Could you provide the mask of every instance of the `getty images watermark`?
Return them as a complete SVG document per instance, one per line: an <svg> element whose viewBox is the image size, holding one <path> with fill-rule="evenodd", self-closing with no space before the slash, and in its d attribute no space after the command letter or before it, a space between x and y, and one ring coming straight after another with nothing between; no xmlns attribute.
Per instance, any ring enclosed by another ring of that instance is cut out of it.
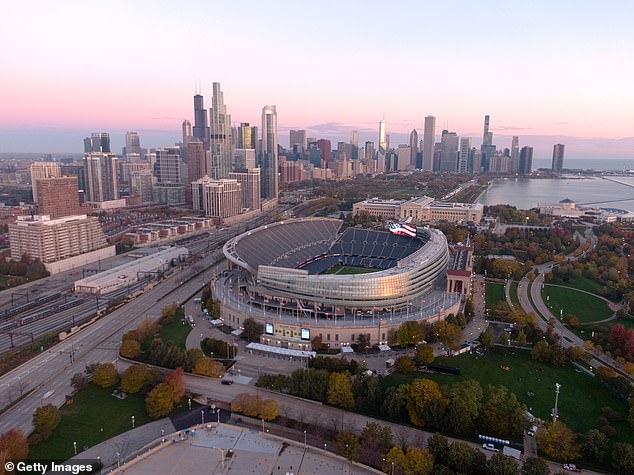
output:
<svg viewBox="0 0 634 475"><path fill-rule="evenodd" d="M6 461L4 467L6 473L21 474L70 474L74 475L87 474L100 474L102 466L99 460L71 460L67 461L55 460L41 460L32 462L18 461Z"/></svg>

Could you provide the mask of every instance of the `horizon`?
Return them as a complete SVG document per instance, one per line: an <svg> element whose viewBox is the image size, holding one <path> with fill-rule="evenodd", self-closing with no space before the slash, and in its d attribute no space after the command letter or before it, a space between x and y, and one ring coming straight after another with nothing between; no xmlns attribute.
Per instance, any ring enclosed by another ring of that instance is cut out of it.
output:
<svg viewBox="0 0 634 475"><path fill-rule="evenodd" d="M7 74L0 78L0 153L69 153L80 149L83 136L95 131L109 131L113 139L131 129L145 134L147 148L179 140L182 119L193 121L193 93L200 87L207 109L211 104L211 82L220 82L232 123L247 122L260 126L260 109L266 104L277 104L280 142L284 145L290 128L301 128L324 138L347 140L351 129L358 129L363 140L376 140L379 119L385 117L393 145L414 127L421 132L425 115L437 117L437 135L445 126L459 135L481 139L484 114L490 114L494 141L502 149L513 135L519 135L521 144L534 145L537 157L552 155L552 145L530 144L531 137L567 137L566 158L634 158L634 94L628 83L634 72L627 45L634 43L634 33L629 28L633 15L624 7L617 18L601 6L570 1L515 6L496 2L458 2L451 20L446 19L445 5L402 1L385 11L379 2L314 3L309 18L288 1L267 5L246 1L239 4L194 2L186 7L142 1L130 4L117 0L104 5L70 0L52 3L37 0L6 6L6 27L0 34L3 43L13 45L0 53ZM474 26L507 22L511 27L491 29L489 34L472 35ZM20 18L29 17L29 30L25 30ZM95 34L94 26L106 27L106 33ZM259 46L264 38L271 44L265 51ZM227 44L215 48L218 37Z"/></svg>

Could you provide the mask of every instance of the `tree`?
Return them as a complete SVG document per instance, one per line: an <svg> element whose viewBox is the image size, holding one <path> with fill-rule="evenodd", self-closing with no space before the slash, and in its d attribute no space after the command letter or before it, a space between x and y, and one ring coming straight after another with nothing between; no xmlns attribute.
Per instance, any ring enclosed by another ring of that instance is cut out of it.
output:
<svg viewBox="0 0 634 475"><path fill-rule="evenodd" d="M435 433L428 439L427 446L434 458L437 464L444 464L448 459L449 444L448 439L439 433Z"/></svg>
<svg viewBox="0 0 634 475"><path fill-rule="evenodd" d="M522 346L526 345L527 341L527 337L525 332L522 328L518 333L516 339L516 341L518 345Z"/></svg>
<svg viewBox="0 0 634 475"><path fill-rule="evenodd" d="M173 389L168 383L164 382L159 384L151 390L145 400L146 410L149 416L153 418L165 417L171 413L174 407Z"/></svg>
<svg viewBox="0 0 634 475"><path fill-rule="evenodd" d="M97 385L103 388L107 388L115 386L118 382L119 376L113 363L101 363L96 366L94 370L93 377L93 382Z"/></svg>
<svg viewBox="0 0 634 475"><path fill-rule="evenodd" d="M415 359L418 364L428 365L432 363L434 359L433 347L428 344L419 344L416 348Z"/></svg>
<svg viewBox="0 0 634 475"><path fill-rule="evenodd" d="M173 401L176 405L180 401L183 396L185 391L184 384L183 376L184 372L182 368L177 368L168 374L164 381L171 389Z"/></svg>
<svg viewBox="0 0 634 475"><path fill-rule="evenodd" d="M51 403L37 408L34 414L32 424L33 422L34 429L40 438L40 440L44 440L50 436L55 428L59 425L61 418L58 408Z"/></svg>
<svg viewBox="0 0 634 475"><path fill-rule="evenodd" d="M487 327L484 332L482 332L480 336L480 340L482 344L485 349L492 349L495 343L495 336L492 327L488 326Z"/></svg>
<svg viewBox="0 0 634 475"><path fill-rule="evenodd" d="M208 357L199 358L194 367L193 372L195 374L207 376L212 377L220 377L224 375L225 371L224 366L220 363Z"/></svg>
<svg viewBox="0 0 634 475"><path fill-rule="evenodd" d="M512 436L520 436L527 425L525 413L525 407L522 406L514 393L509 392L505 386L489 386L487 391L488 395L479 412L479 429L484 433L500 437Z"/></svg>
<svg viewBox="0 0 634 475"><path fill-rule="evenodd" d="M327 400L328 404L346 409L350 409L353 408L355 403L352 388L352 384L349 372L339 373L334 372L329 375L329 380L327 396Z"/></svg>
<svg viewBox="0 0 634 475"><path fill-rule="evenodd" d="M599 430L594 429L587 432L583 438L583 451L584 457L587 457L592 460L599 463L603 463L607 454L608 446L608 438L604 433Z"/></svg>
<svg viewBox="0 0 634 475"><path fill-rule="evenodd" d="M459 473L473 473L472 465L474 450L466 442L453 442L448 450L447 461L448 466Z"/></svg>
<svg viewBox="0 0 634 475"><path fill-rule="evenodd" d="M462 336L463 332L459 326L445 321L442 321L437 324L436 329L438 336L438 340L446 346L453 350L457 350L460 346L462 342L463 338Z"/></svg>
<svg viewBox="0 0 634 475"><path fill-rule="evenodd" d="M241 336L243 338L250 342L259 341L260 337L264 332L264 326L252 318L248 318L243 321L243 330Z"/></svg>
<svg viewBox="0 0 634 475"><path fill-rule="evenodd" d="M509 346L510 344L510 340L509 333L508 333L505 331L504 331L500 333L499 339L499 343L504 346Z"/></svg>
<svg viewBox="0 0 634 475"><path fill-rule="evenodd" d="M550 475L550 472L548 464L546 461L538 457L529 457L524 463L522 469L522 473L525 475Z"/></svg>
<svg viewBox="0 0 634 475"><path fill-rule="evenodd" d="M6 453L6 460L17 461L26 459L29 449L29 444L24 434L21 429L14 428L6 432L0 436L0 453Z"/></svg>
<svg viewBox="0 0 634 475"><path fill-rule="evenodd" d="M421 378L414 381L405 388L405 396L406 406L411 422L418 427L423 427L427 411L433 400L439 400L443 401L443 396L437 383L431 380Z"/></svg>
<svg viewBox="0 0 634 475"><path fill-rule="evenodd" d="M406 464L405 459L405 454L400 446L396 445L390 449L386 455L384 464L383 471L387 473L391 473L404 474L404 468Z"/></svg>
<svg viewBox="0 0 634 475"><path fill-rule="evenodd" d="M318 335L311 340L311 347L313 351L317 351L322 349L323 343L322 339L323 338Z"/></svg>
<svg viewBox="0 0 634 475"><path fill-rule="evenodd" d="M399 343L402 347L414 345L424 339L425 333L423 327L417 321L411 320L412 321L407 321L401 324L398 330L397 338Z"/></svg>
<svg viewBox="0 0 634 475"><path fill-rule="evenodd" d="M140 343L136 340L132 339L127 339L122 342L120 349L120 353L122 357L133 359L138 357L141 353L141 347Z"/></svg>
<svg viewBox="0 0 634 475"><path fill-rule="evenodd" d="M368 334L362 333L358 335L357 344L357 350L360 352L365 352L370 345L371 343L370 337Z"/></svg>
<svg viewBox="0 0 634 475"><path fill-rule="evenodd" d="M143 365L132 365L123 372L121 379L121 390L127 393L134 394L139 392L148 382L148 369Z"/></svg>
<svg viewBox="0 0 634 475"><path fill-rule="evenodd" d="M498 452L493 455L487 462L487 474L492 475L519 475L519 470L517 462L513 459Z"/></svg>
<svg viewBox="0 0 634 475"><path fill-rule="evenodd" d="M634 448L632 445L625 443L615 443L612 451L611 458L612 466L616 469L624 473L628 473L629 474L634 473Z"/></svg>
<svg viewBox="0 0 634 475"><path fill-rule="evenodd" d="M449 392L449 403L446 415L446 428L451 432L458 435L463 435L471 433L478 417L483 397L483 391L479 382L475 380L467 380L453 384Z"/></svg>
<svg viewBox="0 0 634 475"><path fill-rule="evenodd" d="M574 433L561 421L557 421L553 423L547 423L545 429L538 431L537 436L537 440L538 448L548 457L556 460L569 461L573 461L580 457L579 447L575 439Z"/></svg>
<svg viewBox="0 0 634 475"><path fill-rule="evenodd" d="M74 390L78 392L85 388L88 384L88 380L87 379L83 373L78 372L73 375L71 379L71 384Z"/></svg>
<svg viewBox="0 0 634 475"><path fill-rule="evenodd" d="M428 449L423 449L416 447L409 447L405 455L405 474L412 475L427 475L431 473L434 465L434 460L433 456Z"/></svg>
<svg viewBox="0 0 634 475"><path fill-rule="evenodd" d="M380 425L374 422L367 423L360 436L360 450L359 459L365 464L373 466L379 466L382 458L386 453L392 444L392 432L389 427Z"/></svg>
<svg viewBox="0 0 634 475"><path fill-rule="evenodd" d="M278 405L276 400L271 399L267 399L262 401L261 399L258 412L258 417L266 421L270 421L274 420L278 417L279 413Z"/></svg>
<svg viewBox="0 0 634 475"><path fill-rule="evenodd" d="M569 363L567 351L559 344L554 344L551 348L551 355L550 362L553 366L557 368L561 368L565 366Z"/></svg>
<svg viewBox="0 0 634 475"><path fill-rule="evenodd" d="M346 431L338 432L335 438L335 453L346 458L351 461L358 461L360 453L360 442L358 437L354 433Z"/></svg>
<svg viewBox="0 0 634 475"><path fill-rule="evenodd" d="M406 374L411 372L415 370L415 366L413 361L410 357L406 355L402 355L396 359L395 364L395 369L398 373L402 374Z"/></svg>
<svg viewBox="0 0 634 475"><path fill-rule="evenodd" d="M628 362L624 363L623 367L625 371L626 372L631 375L634 374L634 362Z"/></svg>
<svg viewBox="0 0 634 475"><path fill-rule="evenodd" d="M547 341L543 340L539 340L534 346L531 351L531 358L532 360L544 363L549 363L551 359L551 350L550 346Z"/></svg>

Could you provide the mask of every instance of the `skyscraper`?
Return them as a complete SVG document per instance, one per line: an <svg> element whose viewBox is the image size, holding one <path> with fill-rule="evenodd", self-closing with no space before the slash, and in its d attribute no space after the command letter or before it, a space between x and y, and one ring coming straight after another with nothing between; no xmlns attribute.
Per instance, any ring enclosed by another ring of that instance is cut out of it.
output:
<svg viewBox="0 0 634 475"><path fill-rule="evenodd" d="M60 165L56 162L35 162L30 165L31 185L32 185L33 201L38 204L38 180L49 178L59 177L61 176Z"/></svg>
<svg viewBox="0 0 634 475"><path fill-rule="evenodd" d="M386 167L387 143L386 124L384 118L379 122L378 141L377 162L376 169L377 173L383 173L386 171Z"/></svg>
<svg viewBox="0 0 634 475"><path fill-rule="evenodd" d="M241 186L236 179L223 179L215 180L206 176L191 183L193 202L193 208L196 210L204 211L205 215L217 218L228 218L240 214L243 208L242 201Z"/></svg>
<svg viewBox="0 0 634 475"><path fill-rule="evenodd" d="M262 184L261 189L262 197L266 199L276 199L279 193L278 174L278 149L277 120L276 105L267 105L262 110L262 139L260 163L261 178Z"/></svg>
<svg viewBox="0 0 634 475"><path fill-rule="evenodd" d="M415 128L410 132L409 144L411 151L410 168L415 169L417 165L418 145L418 134ZM400 155L399 160L400 162ZM400 168L400 163L399 166Z"/></svg>
<svg viewBox="0 0 634 475"><path fill-rule="evenodd" d="M242 204L243 208L247 208L252 210L256 210L260 209L261 201L261 196L260 185L261 187L260 171L259 167L250 169L237 170L229 174L229 178L237 180L241 188Z"/></svg>
<svg viewBox="0 0 634 475"><path fill-rule="evenodd" d="M306 149L306 130L290 130L289 135L289 148L292 150L295 145L301 146L304 149Z"/></svg>
<svg viewBox="0 0 634 475"><path fill-rule="evenodd" d="M53 219L65 216L78 215L82 213L79 201L78 180L76 176L70 177L62 177L39 179L37 191L38 214L43 215L48 215Z"/></svg>
<svg viewBox="0 0 634 475"><path fill-rule="evenodd" d="M482 159L483 165L486 170L490 169L489 168L489 159L495 154L496 148L492 141L492 134L489 130L490 120L490 116L485 114L484 123L483 140L481 145Z"/></svg>
<svg viewBox="0 0 634 475"><path fill-rule="evenodd" d="M530 175L532 170L532 165L533 147L527 146L523 146L520 151L519 168L519 175Z"/></svg>
<svg viewBox="0 0 634 475"><path fill-rule="evenodd" d="M138 132L128 131L125 135L125 146L123 150L123 155L126 156L133 154L140 156L142 152L140 144L140 137Z"/></svg>
<svg viewBox="0 0 634 475"><path fill-rule="evenodd" d="M112 153L96 152L91 152L84 155L85 178L87 187L86 200L90 202L101 202L119 199L118 178L117 170L118 168L118 159Z"/></svg>
<svg viewBox="0 0 634 475"><path fill-rule="evenodd" d="M189 137L192 137L192 130L191 123L190 121L185 119L182 123L182 143L187 143Z"/></svg>
<svg viewBox="0 0 634 475"><path fill-rule="evenodd" d="M561 172L563 168L564 155L564 151L565 147L563 144L555 144L553 148L552 167L552 172Z"/></svg>
<svg viewBox="0 0 634 475"><path fill-rule="evenodd" d="M511 172L517 173L519 169L519 136L512 136L511 153Z"/></svg>
<svg viewBox="0 0 634 475"><path fill-rule="evenodd" d="M426 116L424 122L423 163L423 171L433 171L435 136L435 126L436 118L433 116Z"/></svg>
<svg viewBox="0 0 634 475"><path fill-rule="evenodd" d="M206 151L208 148L210 132L208 125L207 111L204 107L204 100L202 95L196 94L194 97L194 119L193 136L197 138L203 142Z"/></svg>
<svg viewBox="0 0 634 475"><path fill-rule="evenodd" d="M467 137L461 137L460 140L459 152L458 165L458 173L467 173L469 170L469 158L471 147L471 138Z"/></svg>
<svg viewBox="0 0 634 475"><path fill-rule="evenodd" d="M215 82L212 85L213 94L212 97L212 105L210 109L210 155L211 159L210 170L210 176L213 178L226 178L231 170L232 153L231 150L231 116L227 113L223 98L223 93L219 83Z"/></svg>
<svg viewBox="0 0 634 475"><path fill-rule="evenodd" d="M111 152L110 143L110 137L108 133L92 133L91 136L84 139L84 152L87 153L96 152L109 153Z"/></svg>
<svg viewBox="0 0 634 475"><path fill-rule="evenodd" d="M439 171L444 172L457 172L457 166L459 143L459 138L455 132L450 132L447 130L443 130L441 138L441 152L439 166Z"/></svg>
<svg viewBox="0 0 634 475"><path fill-rule="evenodd" d="M359 135L358 130L353 130L352 129L350 142L353 146L358 148L359 139Z"/></svg>
<svg viewBox="0 0 634 475"><path fill-rule="evenodd" d="M155 202L173 205L186 203L185 189L182 177L180 150L179 146L170 146L154 149L156 160L154 167L155 186L153 186L154 200Z"/></svg>
<svg viewBox="0 0 634 475"><path fill-rule="evenodd" d="M328 163L332 160L332 152L331 141L327 139L319 139L317 142L317 148L321 151L321 155L323 162L323 167L326 168Z"/></svg>
<svg viewBox="0 0 634 475"><path fill-rule="evenodd" d="M187 150L187 158L188 184L205 176L205 152L203 142L195 137L191 137L186 144ZM191 186L186 186L185 191L186 203L191 205L192 201L191 194Z"/></svg>

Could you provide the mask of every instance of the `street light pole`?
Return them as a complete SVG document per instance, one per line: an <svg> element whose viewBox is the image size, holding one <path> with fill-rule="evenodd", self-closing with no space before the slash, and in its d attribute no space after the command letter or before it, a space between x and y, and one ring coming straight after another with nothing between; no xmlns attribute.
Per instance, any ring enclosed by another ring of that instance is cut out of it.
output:
<svg viewBox="0 0 634 475"><path fill-rule="evenodd" d="M77 455L77 442L73 442L74 451L74 455Z"/></svg>
<svg viewBox="0 0 634 475"><path fill-rule="evenodd" d="M120 468L120 453L118 452L116 452L117 462L117 468Z"/></svg>
<svg viewBox="0 0 634 475"><path fill-rule="evenodd" d="M131 417L132 427L133 430L135 427L135 417L133 414Z"/></svg>
<svg viewBox="0 0 634 475"><path fill-rule="evenodd" d="M204 410L201 410L201 423L204 424Z"/></svg>
<svg viewBox="0 0 634 475"><path fill-rule="evenodd" d="M304 450L306 450L307 446L307 432L306 430L302 431L304 432Z"/></svg>
<svg viewBox="0 0 634 475"><path fill-rule="evenodd" d="M560 391L561 385L558 383L555 384L556 391L556 395L555 404L553 412L553 423L555 423L558 417L558 399Z"/></svg>

